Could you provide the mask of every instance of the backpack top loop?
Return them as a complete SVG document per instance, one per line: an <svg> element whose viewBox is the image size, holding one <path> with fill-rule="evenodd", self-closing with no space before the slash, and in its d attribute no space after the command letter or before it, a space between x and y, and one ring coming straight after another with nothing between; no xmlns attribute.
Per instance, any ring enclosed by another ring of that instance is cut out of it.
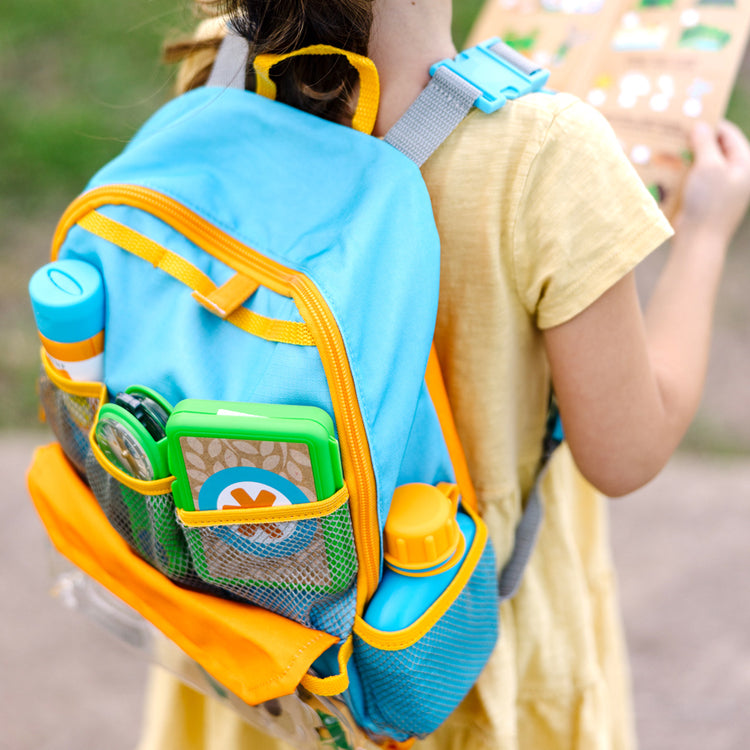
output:
<svg viewBox="0 0 750 750"><path fill-rule="evenodd" d="M352 128L370 135L374 127L379 103L379 78L374 63L368 58L346 50L323 44L316 44L284 54L262 54L255 57L253 64L256 75L256 93L271 99L276 99L276 86L270 76L270 69L283 60L302 55L343 55L358 72L360 80L360 90L356 110L352 120Z"/></svg>

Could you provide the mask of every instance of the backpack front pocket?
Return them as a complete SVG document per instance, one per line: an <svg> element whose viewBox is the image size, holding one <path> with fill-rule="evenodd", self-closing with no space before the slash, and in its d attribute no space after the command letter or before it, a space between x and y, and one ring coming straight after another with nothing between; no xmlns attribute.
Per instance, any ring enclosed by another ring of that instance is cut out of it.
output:
<svg viewBox="0 0 750 750"><path fill-rule="evenodd" d="M114 528L143 559L176 583L203 590L210 589L195 572L188 547L175 516L175 505L169 486L171 478L149 482L140 482L124 476L97 448L90 452L86 465L86 473L90 487L100 506Z"/></svg>
<svg viewBox="0 0 750 750"><path fill-rule="evenodd" d="M291 506L214 511L177 511L197 572L206 581L222 588L236 598L250 602L309 626L343 637L353 622L357 561L346 487L326 500Z"/></svg>

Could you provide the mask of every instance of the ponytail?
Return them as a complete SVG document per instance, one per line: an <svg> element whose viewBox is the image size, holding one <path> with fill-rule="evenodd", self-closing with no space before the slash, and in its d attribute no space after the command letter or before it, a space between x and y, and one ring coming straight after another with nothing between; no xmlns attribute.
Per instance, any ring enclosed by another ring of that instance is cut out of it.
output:
<svg viewBox="0 0 750 750"><path fill-rule="evenodd" d="M178 90L184 91L205 83L215 54L228 21L248 41L250 65L246 74L247 88L254 89L252 61L259 54L282 54L314 44L326 44L366 56L372 23L372 0L197 0L198 9L216 18L202 24L193 40L173 44L167 47L165 57L168 62L184 61L178 76ZM273 68L272 77L277 87L277 100L327 119L349 125L353 112L353 93L358 80L357 74L344 57L327 56L302 56L283 61Z"/></svg>

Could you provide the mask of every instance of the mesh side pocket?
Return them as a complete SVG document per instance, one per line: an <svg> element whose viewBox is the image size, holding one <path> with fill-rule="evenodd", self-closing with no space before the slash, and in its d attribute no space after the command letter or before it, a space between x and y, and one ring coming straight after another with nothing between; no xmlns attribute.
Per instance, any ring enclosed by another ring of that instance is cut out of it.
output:
<svg viewBox="0 0 750 750"><path fill-rule="evenodd" d="M71 394L66 392L51 381L43 369L39 379L39 397L48 422L68 458L80 474L85 475L86 459L90 451L88 435L100 402L99 398Z"/></svg>
<svg viewBox="0 0 750 750"><path fill-rule="evenodd" d="M91 452L86 462L86 473L92 490L103 511L114 528L141 557L176 583L204 590L209 588L195 573L188 548L175 516L175 506L171 493L155 495L145 495L123 485L101 466Z"/></svg>
<svg viewBox="0 0 750 750"><path fill-rule="evenodd" d="M492 548L488 540L472 575L451 606L417 642L405 648L398 648L399 634L382 634L382 641L395 640L393 650L373 646L354 631L354 658L363 693L363 714L354 718L372 733L403 741L413 736L422 737L436 730L452 712L476 681L494 648L499 632L498 610L499 606Z"/></svg>
<svg viewBox="0 0 750 750"><path fill-rule="evenodd" d="M342 637L350 631L354 621L357 560L348 505L344 504L324 517L268 523L245 523L182 527L190 548L196 571L206 581L222 588L235 598L252 603L311 627Z"/></svg>

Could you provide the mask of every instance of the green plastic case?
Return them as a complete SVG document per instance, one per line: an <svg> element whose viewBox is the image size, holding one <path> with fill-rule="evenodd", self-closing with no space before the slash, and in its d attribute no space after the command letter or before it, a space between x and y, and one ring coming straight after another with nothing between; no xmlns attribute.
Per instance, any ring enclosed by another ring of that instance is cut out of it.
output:
<svg viewBox="0 0 750 750"><path fill-rule="evenodd" d="M308 407L187 399L176 404L167 424L168 462L175 479L173 490L176 505L183 510L216 510L212 490L216 481L210 478L226 470L252 466L268 472L267 477L273 485L273 474L282 479L284 472L299 491L287 494L288 484L281 482L278 488L292 503L327 499L343 486L341 462L332 420L326 412L316 407ZM309 472L305 459L309 457Z"/></svg>
<svg viewBox="0 0 750 750"><path fill-rule="evenodd" d="M201 577L257 604L286 613L296 600L262 591L325 593L345 592L352 584L357 566L348 506L342 506L319 517L284 521L284 509L296 504L323 501L344 486L341 460L332 420L326 412L314 407L194 400L178 402L167 423L168 461L175 478L172 487L176 507L189 511L230 511L235 508L279 508L279 518L273 522L220 523L185 529L196 569ZM303 597L302 604L309 608L312 600Z"/></svg>

